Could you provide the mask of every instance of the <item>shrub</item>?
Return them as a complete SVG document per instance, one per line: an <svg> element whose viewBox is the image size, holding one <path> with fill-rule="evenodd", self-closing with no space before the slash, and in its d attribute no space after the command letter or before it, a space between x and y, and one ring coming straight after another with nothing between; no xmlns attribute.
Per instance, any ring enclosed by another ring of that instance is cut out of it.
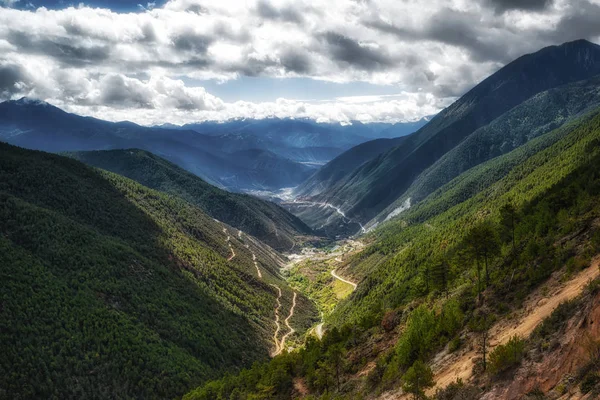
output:
<svg viewBox="0 0 600 400"><path fill-rule="evenodd" d="M494 375L498 374L520 364L524 354L525 346L525 342L517 336L513 336L506 344L497 346L489 356L489 372Z"/></svg>
<svg viewBox="0 0 600 400"><path fill-rule="evenodd" d="M541 340L546 339L553 334L560 331L563 327L565 323L574 313L579 307L581 302L576 299L561 303L552 313L549 317L545 318L541 324L536 328L532 336Z"/></svg>
<svg viewBox="0 0 600 400"><path fill-rule="evenodd" d="M454 352L460 348L462 344L461 338L458 336L454 337L449 343L449 347L448 348L450 353Z"/></svg>
<svg viewBox="0 0 600 400"><path fill-rule="evenodd" d="M478 400L480 397L480 390L476 387L468 384L464 384L461 379L457 379L457 381L450 384L446 387L442 389L437 389L436 393L434 397L435 400Z"/></svg>
<svg viewBox="0 0 600 400"><path fill-rule="evenodd" d="M463 325L464 315L457 300L453 299L446 302L442 308L442 312L440 316L440 330L444 333L450 337L454 335Z"/></svg>
<svg viewBox="0 0 600 400"><path fill-rule="evenodd" d="M400 315L398 311L394 310L386 312L386 313L383 318L381 324L382 328L387 332L389 332L396 328L400 322Z"/></svg>
<svg viewBox="0 0 600 400"><path fill-rule="evenodd" d="M600 376L596 373L588 373L584 378L581 383L580 385L580 389L583 394L585 394L593 390L598 383L600 383Z"/></svg>

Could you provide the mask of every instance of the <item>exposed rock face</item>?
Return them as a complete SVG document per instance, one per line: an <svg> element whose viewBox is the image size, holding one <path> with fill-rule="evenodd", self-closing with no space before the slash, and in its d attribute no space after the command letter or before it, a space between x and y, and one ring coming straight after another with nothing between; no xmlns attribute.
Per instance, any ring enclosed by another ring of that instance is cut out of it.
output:
<svg viewBox="0 0 600 400"><path fill-rule="evenodd" d="M583 396L579 393L578 387L573 387L565 393L559 393L556 389L590 360L590 346L591 342L600 340L600 292L591 298L587 306L570 319L563 334L558 339L556 349L544 354L539 361L526 361L516 372L512 382L497 386L482 398L488 400L497 399L516 400L521 399L528 393L536 388L547 394L552 391L556 396L550 398L573 399L583 399L592 398L590 394Z"/></svg>

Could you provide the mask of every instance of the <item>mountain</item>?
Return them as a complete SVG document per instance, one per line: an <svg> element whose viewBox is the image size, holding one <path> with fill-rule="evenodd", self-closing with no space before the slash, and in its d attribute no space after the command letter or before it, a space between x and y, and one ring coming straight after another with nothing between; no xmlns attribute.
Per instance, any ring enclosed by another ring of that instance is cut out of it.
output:
<svg viewBox="0 0 600 400"><path fill-rule="evenodd" d="M355 146L340 155L326 164L300 185L294 189L295 197L314 196L327 191L361 165L390 149L402 143L405 139L404 137L416 131L430 120L430 116L413 123L397 123L377 133L380 139L375 139Z"/></svg>
<svg viewBox="0 0 600 400"><path fill-rule="evenodd" d="M360 166L376 157L380 154L404 141L405 137L393 139L377 139L355 146L337 157L318 170L293 191L293 200L280 203L287 209L309 225L319 230L320 234L331 237L340 236L349 236L361 231L362 226L357 222L339 215L337 211L323 202L315 202L310 199L322 193L326 193L339 182L345 179Z"/></svg>
<svg viewBox="0 0 600 400"><path fill-rule="evenodd" d="M596 108L462 174L447 183L443 189L379 227L365 239L365 249L340 261L332 258L336 274L358 285L326 318L322 340L308 339L303 349L257 365L240 374L228 376L199 387L183 397L187 400L260 396L266 386L271 398L324 397L389 399L427 396L436 399L597 398L598 389L600 331L595 324L600 311L600 107ZM559 119L561 111L550 108L544 111ZM423 386L415 390L415 381ZM585 103L576 108L586 109Z"/></svg>
<svg viewBox="0 0 600 400"><path fill-rule="evenodd" d="M428 116L414 122L410 122L396 123L389 127L383 130L378 133L378 137L383 138L395 138L408 135L414 133L429 122L434 116Z"/></svg>
<svg viewBox="0 0 600 400"><path fill-rule="evenodd" d="M375 220L380 222L391 217L395 209L402 208L405 203L418 203L440 189L451 180L488 160L496 158L528 143L600 106L600 76L577 82L542 92L512 109L487 125L476 130L468 137L421 173L402 196L381 213ZM546 145L551 145L552 141L545 140ZM555 135L557 141L559 136Z"/></svg>
<svg viewBox="0 0 600 400"><path fill-rule="evenodd" d="M394 124L384 123L363 123L359 121L352 121L348 124L317 122L307 119L275 118L268 118L260 120L244 119L239 119L217 123L211 121L184 125L180 129L188 129L212 136L224 146L221 150L231 151L258 148L271 151L283 157L300 162L316 162L325 163L349 148L370 140L384 137L388 138L402 136L412 133L425 124L429 118L425 118L415 122L403 122ZM306 152L312 153L307 157Z"/></svg>
<svg viewBox="0 0 600 400"><path fill-rule="evenodd" d="M261 149L249 149L236 152L231 154L232 159L237 163L248 167L242 175L229 178L223 180L228 183L239 179L253 180L255 188L264 188L266 189L274 187L280 188L287 187L306 178L311 173L312 168L303 164L298 164L290 160L281 157L270 151ZM228 184L232 186L236 184Z"/></svg>
<svg viewBox="0 0 600 400"><path fill-rule="evenodd" d="M343 153L318 170L299 186L294 189L294 193L297 197L314 196L327 191L338 182L343 179L361 165L390 149L402 143L405 139L405 136L393 139L377 139L360 144Z"/></svg>
<svg viewBox="0 0 600 400"><path fill-rule="evenodd" d="M300 220L276 204L247 195L228 192L211 185L174 164L151 153L137 149L96 151L68 153L69 156L89 165L107 170L134 180L147 187L179 197L199 207L210 216L257 238L277 250L287 250L295 245L295 236L311 234L311 230Z"/></svg>
<svg viewBox="0 0 600 400"><path fill-rule="evenodd" d="M370 221L401 197L422 173L480 128L484 127L516 106L542 92L571 83L591 78L600 73L600 46L583 40L556 45L522 57L510 63L486 79L436 116L426 125L397 146L378 157L362 165L326 192L309 199L316 203L329 203L343 211L347 218L364 223ZM483 158L475 157L473 163L460 168L472 167ZM435 184L428 190L436 189ZM510 144L506 149L512 149Z"/></svg>
<svg viewBox="0 0 600 400"><path fill-rule="evenodd" d="M174 398L202 382L266 358L275 346L272 340L280 314L290 314L289 321L299 333L304 331L316 318L314 304L301 294L295 295L280 274L279 268L284 262L276 252L251 236L240 235L231 227L215 220L199 208L178 197L165 194L113 173L93 168L69 158L0 143L0 314L0 372L0 398ZM165 171L177 171L171 165Z"/></svg>
<svg viewBox="0 0 600 400"><path fill-rule="evenodd" d="M0 103L0 140L22 147L53 152L140 148L154 153L201 177L211 183L233 190L274 190L284 187L297 185L311 174L311 170L307 166L280 156L271 155L270 165L277 166L275 170L268 169L266 163L246 156L236 159L230 152L237 152L240 148L230 149L223 143L230 143L231 137L217 138L189 130L152 128L143 127L129 122L114 123L68 113L44 102L22 99ZM242 150L247 150L256 143L250 143L241 147ZM253 170L253 165L263 165L259 170ZM286 178L285 182L281 181L282 176Z"/></svg>
<svg viewBox="0 0 600 400"><path fill-rule="evenodd" d="M373 130L367 125L360 124L354 129L349 129L339 124L320 124L308 119L275 118L234 120L221 123L207 122L183 125L181 129L187 129L213 136L219 136L225 134L233 135L244 138L252 137L285 147L297 148L318 147L331 147L348 148L354 145L365 141L374 134ZM382 127L374 131L379 131Z"/></svg>

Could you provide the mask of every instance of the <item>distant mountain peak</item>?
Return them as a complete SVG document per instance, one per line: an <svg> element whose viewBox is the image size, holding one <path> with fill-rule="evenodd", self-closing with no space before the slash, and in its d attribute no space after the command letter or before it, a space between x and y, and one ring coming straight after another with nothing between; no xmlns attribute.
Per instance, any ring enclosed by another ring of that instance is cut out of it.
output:
<svg viewBox="0 0 600 400"><path fill-rule="evenodd" d="M28 106L34 105L35 106L42 106L47 107L52 106L52 105L42 100L27 97L23 97L21 98L10 102L17 105Z"/></svg>
<svg viewBox="0 0 600 400"><path fill-rule="evenodd" d="M590 41L586 39L577 39L572 41L563 43L563 44L559 46L564 47L570 47L579 46L592 47L596 48L600 47L599 45Z"/></svg>

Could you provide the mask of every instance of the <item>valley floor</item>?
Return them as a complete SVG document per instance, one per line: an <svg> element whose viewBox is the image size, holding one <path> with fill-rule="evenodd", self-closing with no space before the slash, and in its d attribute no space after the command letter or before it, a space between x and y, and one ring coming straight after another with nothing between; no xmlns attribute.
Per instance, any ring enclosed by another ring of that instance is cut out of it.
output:
<svg viewBox="0 0 600 400"><path fill-rule="evenodd" d="M324 242L320 244L326 247L307 247L301 248L299 253L287 255L290 262L282 269L291 286L314 301L321 314L321 321L307 332L321 338L326 328L325 319L335 307L339 301L347 297L356 289L357 285L351 278L345 276L340 270L350 256L363 250L364 244L357 240L347 239L328 244Z"/></svg>

